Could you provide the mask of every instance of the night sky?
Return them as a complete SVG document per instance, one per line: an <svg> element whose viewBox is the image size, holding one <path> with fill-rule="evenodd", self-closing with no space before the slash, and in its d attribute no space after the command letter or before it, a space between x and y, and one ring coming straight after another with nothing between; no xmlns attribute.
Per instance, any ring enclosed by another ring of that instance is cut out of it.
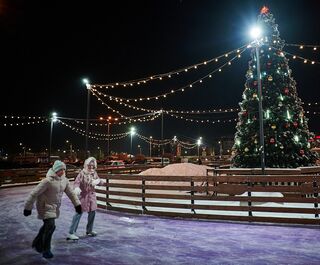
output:
<svg viewBox="0 0 320 265"><path fill-rule="evenodd" d="M190 1L163 0L154 1L30 1L0 0L1 60L1 94L0 115L18 115L49 116L52 111L56 111L59 116L86 119L87 90L82 82L82 78L88 78L91 83L106 83L129 80L166 72L211 59L250 42L249 29L255 22L260 9L264 5L269 6L279 26L280 35L287 43L320 44L319 9L318 1L247 1ZM245 77L250 56L248 50L242 57L210 80L201 85L156 102L132 104L141 107L156 109L195 110L238 107L244 89ZM216 124L197 124L175 119L164 115L164 138L172 138L175 134L181 139L195 141L201 135L206 145L211 146L214 141L224 136L233 137L235 130L235 123ZM1 125L0 149L8 153L18 151L20 142L36 151L43 150L48 147L50 127L48 123L41 125L5 128ZM216 68L215 64L184 75L180 75L169 82L157 81L147 85L130 88L118 88L107 91L110 95L128 98L154 96L182 86ZM319 81L319 65L305 65L300 61L290 61L289 65L292 70L292 76L297 82L298 95L305 102L320 102ZM66 148L65 139L71 140L75 148L84 148L85 138L58 124L54 128L53 148ZM134 124L140 134L160 139L160 119L151 122ZM90 118L94 119L111 114L92 95ZM319 61L320 49L316 53L310 49L300 50L294 47L285 47L286 51L314 60ZM309 129L315 133L320 134L319 115L309 115ZM130 139L112 142L111 150L128 151ZM131 125L112 125L110 133L119 133L128 131ZM133 112L114 103L109 104L128 116L142 114L143 112ZM98 145L105 149L105 142L90 140L90 149L95 151ZM141 144L146 154L148 146L140 140L134 138L134 148ZM230 114L229 118L236 118L236 114ZM219 116L210 115L211 119ZM98 132L95 127L91 130Z"/></svg>

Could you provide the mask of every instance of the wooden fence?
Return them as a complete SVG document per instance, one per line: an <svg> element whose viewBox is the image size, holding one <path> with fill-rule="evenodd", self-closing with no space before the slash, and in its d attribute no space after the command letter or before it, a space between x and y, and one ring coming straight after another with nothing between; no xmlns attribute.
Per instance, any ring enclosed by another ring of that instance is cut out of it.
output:
<svg viewBox="0 0 320 265"><path fill-rule="evenodd" d="M142 214L189 218L258 222L288 223L320 225L319 214L319 193L320 175L314 174L280 175L226 175L228 174L196 177L174 176L115 175L101 174L99 176L107 181L105 186L97 188L98 207L104 209ZM297 183L294 185L275 185L275 183ZM306 194L313 194L307 198Z"/></svg>

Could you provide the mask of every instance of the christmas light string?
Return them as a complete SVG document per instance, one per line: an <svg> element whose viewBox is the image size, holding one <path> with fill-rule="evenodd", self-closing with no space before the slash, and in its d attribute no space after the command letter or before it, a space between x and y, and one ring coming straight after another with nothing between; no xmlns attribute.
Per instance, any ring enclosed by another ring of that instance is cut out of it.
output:
<svg viewBox="0 0 320 265"><path fill-rule="evenodd" d="M94 88L112 88L121 86L124 87L138 85L148 83L146 82L157 80L161 80L165 77L170 78L175 75L179 75L181 73L187 72L192 69L198 69L199 66L207 65L211 63L212 62L218 62L220 58L226 57L226 58L230 55L236 53L240 53L240 51L244 48L248 46L248 44L247 44L228 52L214 58L195 64L185 67L170 71L165 73L159 74L150 75L149 77L141 78L127 81L119 82L115 82L104 84L89 84Z"/></svg>
<svg viewBox="0 0 320 265"><path fill-rule="evenodd" d="M99 91L91 86L91 91L93 91L98 94L98 95L108 99L108 100L122 103L124 105L129 105L124 103L122 102L133 102L131 101L137 102L154 100L158 100L162 98L166 98L167 96L172 95L178 92L185 92L186 89L190 89L194 87L194 85L198 85L202 83L207 79L210 79L214 73L221 72L224 67L229 66L230 66L235 59L241 57L241 54L247 50L247 48L243 48L245 49L240 50L238 54L222 65L207 74L196 80L182 87L175 89L171 89L170 92L167 92L159 95L146 97L132 98L126 98L114 96L109 95Z"/></svg>
<svg viewBox="0 0 320 265"><path fill-rule="evenodd" d="M110 134L110 136L115 136L110 138L106 137L105 138L97 137L94 135L101 136L108 136L108 134L101 134L89 132L88 138L99 140L118 140L123 138L130 134L130 132L118 134ZM83 130L79 128L72 126L60 120L57 120L57 122L74 131L79 134L83 136L86 136L85 130Z"/></svg>
<svg viewBox="0 0 320 265"><path fill-rule="evenodd" d="M287 52L283 50L280 50L271 46L269 46L268 50L272 50L272 49L280 53L281 55L282 53L282 56L286 55L292 57L293 60L299 59L299 60L303 61L304 64L307 64L308 63L312 65L316 64L320 64L320 62L313 60L308 59L304 57Z"/></svg>
<svg viewBox="0 0 320 265"><path fill-rule="evenodd" d="M2 125L5 127L22 126L27 125L35 125L47 122L49 120L45 119L42 119L44 120L31 121L19 122L15 122L3 123Z"/></svg>
<svg viewBox="0 0 320 265"><path fill-rule="evenodd" d="M312 50L317 51L320 47L320 45L316 45L304 44L292 44L286 43L285 46L294 47L299 47L300 51L301 50L305 48L312 48Z"/></svg>
<svg viewBox="0 0 320 265"><path fill-rule="evenodd" d="M0 117L3 117L5 119L22 119L37 120L37 119L40 120L45 119L48 117L40 116L23 116L19 115L21 116L7 115L0 115Z"/></svg>

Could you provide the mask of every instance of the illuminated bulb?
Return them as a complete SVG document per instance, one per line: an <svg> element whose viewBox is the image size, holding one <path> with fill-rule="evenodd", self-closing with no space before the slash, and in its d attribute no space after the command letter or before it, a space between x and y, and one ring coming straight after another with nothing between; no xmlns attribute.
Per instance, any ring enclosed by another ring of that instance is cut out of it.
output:
<svg viewBox="0 0 320 265"><path fill-rule="evenodd" d="M296 59L296 56L294 54L293 59Z"/></svg>
<svg viewBox="0 0 320 265"><path fill-rule="evenodd" d="M216 57L215 61L218 62L218 59Z"/></svg>
<svg viewBox="0 0 320 265"><path fill-rule="evenodd" d="M317 47L314 47L313 50L317 50Z"/></svg>
<svg viewBox="0 0 320 265"><path fill-rule="evenodd" d="M228 62L228 65L231 65L231 62Z"/></svg>
<svg viewBox="0 0 320 265"><path fill-rule="evenodd" d="M202 83L202 80L200 80L200 83Z"/></svg>
<svg viewBox="0 0 320 265"><path fill-rule="evenodd" d="M208 63L205 61L204 64L205 65Z"/></svg>
<svg viewBox="0 0 320 265"><path fill-rule="evenodd" d="M228 54L225 54L225 57L228 57Z"/></svg>
<svg viewBox="0 0 320 265"><path fill-rule="evenodd" d="M307 60L304 60L304 63L307 63Z"/></svg>
<svg viewBox="0 0 320 265"><path fill-rule="evenodd" d="M184 89L181 89L182 92L184 92Z"/></svg>
<svg viewBox="0 0 320 265"><path fill-rule="evenodd" d="M159 80L162 80L162 77L160 77Z"/></svg>
<svg viewBox="0 0 320 265"><path fill-rule="evenodd" d="M219 69L219 73L220 72L223 70Z"/></svg>
<svg viewBox="0 0 320 265"><path fill-rule="evenodd" d="M238 49L237 52L238 53L241 51Z"/></svg>
<svg viewBox="0 0 320 265"><path fill-rule="evenodd" d="M143 82L144 83L146 83L145 79Z"/></svg>
<svg viewBox="0 0 320 265"><path fill-rule="evenodd" d="M267 49L271 50L273 48L270 47Z"/></svg>
<svg viewBox="0 0 320 265"><path fill-rule="evenodd" d="M171 93L174 93L174 90L171 90Z"/></svg>
<svg viewBox="0 0 320 265"><path fill-rule="evenodd" d="M312 60L311 64L315 64L314 60L313 62Z"/></svg>
<svg viewBox="0 0 320 265"><path fill-rule="evenodd" d="M140 85L140 82L139 82L136 84Z"/></svg>
<svg viewBox="0 0 320 265"><path fill-rule="evenodd" d="M239 58L242 56L239 54L238 57Z"/></svg>
<svg viewBox="0 0 320 265"><path fill-rule="evenodd" d="M189 69L185 69L185 72L189 71L187 70Z"/></svg>
<svg viewBox="0 0 320 265"><path fill-rule="evenodd" d="M192 84L190 84L189 87L192 87Z"/></svg>
<svg viewBox="0 0 320 265"><path fill-rule="evenodd" d="M213 76L210 74L209 77L210 78Z"/></svg>
<svg viewBox="0 0 320 265"><path fill-rule="evenodd" d="M301 44L300 49L303 49L303 46Z"/></svg>
<svg viewBox="0 0 320 265"><path fill-rule="evenodd" d="M197 69L197 66L194 66L195 69Z"/></svg>
<svg viewBox="0 0 320 265"><path fill-rule="evenodd" d="M168 75L169 78L171 78L171 75Z"/></svg>

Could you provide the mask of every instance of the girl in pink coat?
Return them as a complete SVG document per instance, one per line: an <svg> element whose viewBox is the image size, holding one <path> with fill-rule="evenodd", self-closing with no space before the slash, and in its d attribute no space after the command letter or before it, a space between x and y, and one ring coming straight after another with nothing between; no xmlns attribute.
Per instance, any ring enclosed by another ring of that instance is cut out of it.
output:
<svg viewBox="0 0 320 265"><path fill-rule="evenodd" d="M93 225L95 217L95 213L97 208L97 203L95 190L95 186L104 183L98 176L96 171L97 165L96 159L94 157L90 157L84 161L84 167L78 175L74 183L74 191L79 197L81 203L82 211L84 212L88 212L88 222L86 228L86 234L89 236L96 236L97 234L93 229ZM72 223L69 230L69 234L66 240L78 240L79 237L75 235L81 218L82 214L76 213L73 218Z"/></svg>

